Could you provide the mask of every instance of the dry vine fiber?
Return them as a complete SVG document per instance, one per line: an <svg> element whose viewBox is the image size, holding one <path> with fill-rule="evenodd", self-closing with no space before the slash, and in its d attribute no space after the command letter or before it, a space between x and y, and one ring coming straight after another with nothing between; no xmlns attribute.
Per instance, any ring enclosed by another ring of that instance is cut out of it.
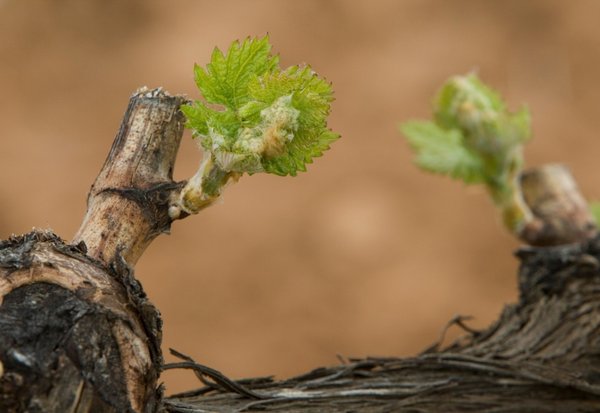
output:
<svg viewBox="0 0 600 413"><path fill-rule="evenodd" d="M564 246L524 248L517 253L522 262L519 277L520 296L517 303L505 308L498 321L484 331L471 331L463 339L445 348L435 345L416 357L406 358L374 358L346 360L339 366L319 368L301 376L281 381L265 378L234 381L178 352L181 362L164 366L160 347L161 325L159 314L148 300L132 270L144 250L157 235L168 231L171 223L168 213L169 200L177 196L183 184L172 181L172 172L183 129L183 119L178 107L186 100L171 96L160 90L141 90L132 96L122 124L107 159L89 193L87 214L73 241L67 243L51 232L37 231L0 242L0 412L65 413L245 412L260 411L299 412L599 412L600 406L600 240L596 238ZM192 369L202 381L202 389L164 398L158 380L161 370L173 368Z"/></svg>
<svg viewBox="0 0 600 413"><path fill-rule="evenodd" d="M350 360L338 366L318 369L297 377L277 382L267 378L239 381L253 396L243 395L216 382L195 391L166 398L167 412L216 412L223 413L260 411L279 412L378 412L435 413L452 412L527 412L534 413L557 412L600 412L600 238L588 242L559 247L543 248L523 248L517 252L522 263L519 275L520 298L518 303L505 308L497 322L484 331L472 331L461 340L444 349L433 346L418 356L407 358L371 358Z"/></svg>

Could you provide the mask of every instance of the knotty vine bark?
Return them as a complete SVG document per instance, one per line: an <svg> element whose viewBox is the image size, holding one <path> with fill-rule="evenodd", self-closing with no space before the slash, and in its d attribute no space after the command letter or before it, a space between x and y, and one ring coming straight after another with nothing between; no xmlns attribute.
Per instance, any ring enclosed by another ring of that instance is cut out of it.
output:
<svg viewBox="0 0 600 413"><path fill-rule="evenodd" d="M39 231L0 242L0 360L3 370L0 379L0 412L155 412L159 407L161 391L156 385L163 358L160 349L161 321L158 312L147 299L139 283L133 276L133 265L156 236L169 230L171 220L168 215L169 201L183 185L172 181L172 172L183 129L183 117L178 108L186 99L171 96L159 90L141 90L132 96L121 126L107 159L89 194L87 214L72 243L67 244L50 232Z"/></svg>
<svg viewBox="0 0 600 413"><path fill-rule="evenodd" d="M317 369L301 376L278 382L266 377L242 382L260 399L244 397L219 383L166 399L167 412L242 412L261 411L310 413L323 412L408 412L412 413L447 412L600 412L600 238L585 243L551 248L523 248L517 253L523 264L519 273L520 295L519 302L504 309L498 321L484 331L470 332L461 340L443 349L436 344L415 358L373 358L349 360L338 366Z"/></svg>
<svg viewBox="0 0 600 413"><path fill-rule="evenodd" d="M169 206L184 184L172 181L172 173L182 131L183 118L178 108L185 100L157 90L134 93L108 157L89 194L87 214L72 243L67 243L51 232L37 231L0 242L0 412L199 412L277 411L296 412L589 412L600 411L600 242L598 238L565 246L546 248L523 248L517 253L522 262L519 278L519 303L506 307L496 323L484 331L468 333L462 340L443 349L439 344L412 358L374 358L346 360L339 366L319 368L304 375L278 382L268 377L235 381L176 352L183 362L164 366L160 349L161 319L132 273L134 265L152 239L170 228ZM201 389L163 399L157 380L161 369L184 368L193 370L204 383Z"/></svg>

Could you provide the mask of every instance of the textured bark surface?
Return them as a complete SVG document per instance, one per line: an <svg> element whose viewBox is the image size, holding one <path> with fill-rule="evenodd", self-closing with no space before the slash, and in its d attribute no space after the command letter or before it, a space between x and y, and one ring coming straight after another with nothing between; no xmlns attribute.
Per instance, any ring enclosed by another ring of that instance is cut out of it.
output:
<svg viewBox="0 0 600 413"><path fill-rule="evenodd" d="M166 400L167 412L219 412L266 411L293 412L593 412L600 411L600 239L586 243L561 247L521 249L518 254L523 261L519 276L521 297L517 304L506 307L497 322L485 331L470 333L461 340L443 349L435 345L420 355L412 358L373 358L349 361L339 366L318 369L301 376L279 382L266 378L238 382L253 396L244 395L219 381L190 393L171 397Z"/></svg>
<svg viewBox="0 0 600 413"><path fill-rule="evenodd" d="M171 96L159 89L151 90L141 89L131 99L120 129L105 163L90 191L88 198L88 208L82 224L74 239L75 244L84 240L89 255L104 262L112 262L119 256L133 266L151 241L158 235L169 231L171 220L168 214L169 200L183 185L172 181L172 174L183 130L184 117L178 109L186 99L176 96Z"/></svg>
<svg viewBox="0 0 600 413"><path fill-rule="evenodd" d="M0 378L0 412L155 412L159 392L156 388L157 375L162 361L160 350L160 318L126 265L107 267L86 255L83 245L66 245L54 234L47 232L32 233L0 242L0 355L4 373Z"/></svg>
<svg viewBox="0 0 600 413"><path fill-rule="evenodd" d="M559 164L552 164L526 170L520 175L520 183L525 201L535 218L533 222L519 235L527 245L548 246L553 246L586 241L597 234L597 226L586 201L578 190L576 183L567 167Z"/></svg>
<svg viewBox="0 0 600 413"><path fill-rule="evenodd" d="M178 109L185 99L168 95L159 90L142 90L133 96L107 160L90 192L86 217L72 244L66 244L53 233L37 231L0 242L0 412L189 412L285 411L292 412L600 412L600 239L560 247L520 249L522 266L519 277L520 296L517 304L507 307L494 325L482 332L471 331L465 338L445 348L436 344L417 357L349 360L336 367L320 368L301 376L279 382L266 378L232 381L217 371L176 353L184 361L164 366L160 349L160 317L133 276L132 267L154 237L170 229L169 204L183 185L172 181L172 172L184 122ZM161 400L161 388L156 384L161 369L183 368L193 370L205 386L199 390Z"/></svg>
<svg viewBox="0 0 600 413"><path fill-rule="evenodd" d="M35 232L0 242L0 408L0 412L80 413L89 412L120 412L153 413L159 408L162 393L157 382L162 362L160 317L133 276L132 267L149 243L159 234L168 231L171 223L168 213L169 201L182 185L172 181L172 172L183 129L183 117L178 108L186 99L170 96L158 89L150 91L143 89L132 96L121 126L107 159L89 194L87 213L72 245L67 245L51 232Z"/></svg>

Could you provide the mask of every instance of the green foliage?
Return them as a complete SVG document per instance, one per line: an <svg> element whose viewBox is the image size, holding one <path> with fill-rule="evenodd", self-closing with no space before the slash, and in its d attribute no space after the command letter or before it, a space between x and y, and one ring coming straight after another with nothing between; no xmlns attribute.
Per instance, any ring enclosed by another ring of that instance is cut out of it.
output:
<svg viewBox="0 0 600 413"><path fill-rule="evenodd" d="M499 94L484 84L473 74L451 77L437 93L433 103L433 121L412 121L402 124L400 128L416 155L416 163L422 168L428 171L446 175L462 180L468 184L481 183L486 185L495 203L501 208L504 222L515 234L520 234L525 226L532 218L532 214L522 197L518 179L522 166L522 146L530 137L530 118L528 110L524 108L515 113L509 112Z"/></svg>
<svg viewBox="0 0 600 413"><path fill-rule="evenodd" d="M513 147L521 145L530 138L530 118L529 113L525 108L513 114L509 112L498 94L479 80L474 73L466 76L459 76L451 78L438 93L434 102L434 118L437 124L446 129L459 129L463 134L467 145L484 156L489 155L500 157L511 151Z"/></svg>
<svg viewBox="0 0 600 413"><path fill-rule="evenodd" d="M268 37L233 42L226 54L218 49L214 50L210 63L204 68L195 65L195 80L205 100L183 106L182 110L188 119L187 124L205 151L211 154L216 165L226 172L241 173L267 172L279 175L296 175L297 171L306 171L305 165L323 153L340 136L327 129L327 118L333 98L331 85L319 77L308 67L293 66L281 71L278 57L270 55L271 48Z"/></svg>
<svg viewBox="0 0 600 413"><path fill-rule="evenodd" d="M464 143L464 136L456 129L445 130L433 122L425 121L410 121L401 125L401 130L406 137L412 147L417 153L416 163L422 168L428 171L451 176L469 183L476 183L482 181L481 171L482 169L481 158L471 151Z"/></svg>
<svg viewBox="0 0 600 413"><path fill-rule="evenodd" d="M502 194L510 192L507 188L522 164L521 146L530 138L530 116L526 108L514 113L509 112L499 94L484 84L473 73L465 76L457 76L448 80L436 95L433 105L433 121L412 121L401 125L401 130L406 137L417 156L416 161L419 166L429 171L447 175L471 183L486 183L496 198L502 198Z"/></svg>

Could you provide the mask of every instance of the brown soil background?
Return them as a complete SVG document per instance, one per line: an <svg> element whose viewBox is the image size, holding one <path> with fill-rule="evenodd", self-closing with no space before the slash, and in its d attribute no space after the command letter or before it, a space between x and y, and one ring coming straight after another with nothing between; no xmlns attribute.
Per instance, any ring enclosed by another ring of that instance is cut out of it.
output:
<svg viewBox="0 0 600 413"><path fill-rule="evenodd" d="M0 239L35 228L51 228L68 240L75 232L84 213L86 194L108 151L131 93L143 84L198 98L192 78L192 63L205 64L214 45L226 48L231 40L268 33L284 66L306 61L335 85L336 97L329 125L344 137L297 179L254 175L229 188L222 203L173 227L171 236L158 238L135 269L147 292L164 314L164 348L175 348L233 377L274 374L283 377L337 362L336 356L410 355L436 340L444 323L455 314L473 315L475 328L485 326L496 317L503 305L516 300L515 278L517 263L511 253L519 244L504 232L485 191L419 172L396 128L400 120L428 116L431 96L448 76L474 70L503 93L514 109L526 101L533 113L534 141L526 147L528 165L562 161L570 167L587 198L600 198L597 184L600 118L600 1L478 1L368 0L238 1L0 0ZM186 133L176 169L177 180L191 176L202 155ZM170 372L164 376L169 393L198 385L191 374Z"/></svg>

